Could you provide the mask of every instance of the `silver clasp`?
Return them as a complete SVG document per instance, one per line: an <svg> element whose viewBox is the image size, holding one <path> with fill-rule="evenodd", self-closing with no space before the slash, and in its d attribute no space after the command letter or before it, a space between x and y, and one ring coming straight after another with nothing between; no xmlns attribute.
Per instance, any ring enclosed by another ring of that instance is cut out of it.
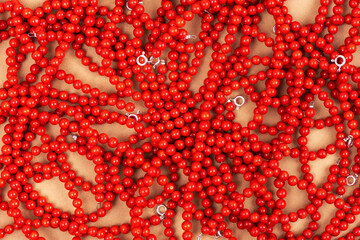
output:
<svg viewBox="0 0 360 240"><path fill-rule="evenodd" d="M153 68L155 68L159 65L165 65L165 60L158 58L160 57L154 58L152 55L149 60L145 55L145 51L144 53L143 51L141 55L137 57L136 62L137 64L141 66L146 66L144 65L149 64L153 65ZM143 62L141 62L141 59L143 59Z"/></svg>
<svg viewBox="0 0 360 240"><path fill-rule="evenodd" d="M76 141L78 137L77 135L71 134L71 137Z"/></svg>
<svg viewBox="0 0 360 240"><path fill-rule="evenodd" d="M337 72L340 72L341 71L341 67L345 65L346 61L346 58L342 55L338 55L336 58L331 60L332 63L333 61L338 68ZM339 64L339 59L342 59L342 62L340 63Z"/></svg>
<svg viewBox="0 0 360 240"><path fill-rule="evenodd" d="M218 230L215 236L215 239L217 239L221 237L223 237L222 232L219 230Z"/></svg>
<svg viewBox="0 0 360 240"><path fill-rule="evenodd" d="M128 118L132 118L136 120L137 123L138 121L138 116L135 114L131 114L127 113L125 114Z"/></svg>
<svg viewBox="0 0 360 240"><path fill-rule="evenodd" d="M195 35L187 35L186 34L185 39L195 39L198 37Z"/></svg>
<svg viewBox="0 0 360 240"><path fill-rule="evenodd" d="M344 138L344 142L348 143L347 144L348 149L349 148L353 146L354 142L353 136L351 135L347 136L349 137Z"/></svg>
<svg viewBox="0 0 360 240"><path fill-rule="evenodd" d="M155 68L159 65L165 65L165 60L158 58L160 57L155 58L151 56L149 60L149 64L152 64L153 66L153 68Z"/></svg>
<svg viewBox="0 0 360 240"><path fill-rule="evenodd" d="M128 2L125 3L127 4L125 4L127 9L131 11L133 10L128 6ZM138 4L143 5L143 2L141 1L139 1Z"/></svg>
<svg viewBox="0 0 360 240"><path fill-rule="evenodd" d="M215 236L215 239L217 239L221 237L223 237L222 232L219 230L218 230ZM203 235L203 233L200 233L197 238L197 240L201 240L201 238Z"/></svg>
<svg viewBox="0 0 360 240"><path fill-rule="evenodd" d="M309 108L314 108L314 101L311 101L309 104Z"/></svg>
<svg viewBox="0 0 360 240"><path fill-rule="evenodd" d="M165 214L167 210L167 207L166 206L162 204L163 205L158 205L156 211L158 215L159 215L161 220L163 220L165 218ZM163 211L160 210L163 209Z"/></svg>
<svg viewBox="0 0 360 240"><path fill-rule="evenodd" d="M273 32L276 33L276 25L274 25L273 28Z"/></svg>
<svg viewBox="0 0 360 240"><path fill-rule="evenodd" d="M38 35L34 32L29 32L27 35L30 37L36 38L37 36Z"/></svg>
<svg viewBox="0 0 360 240"><path fill-rule="evenodd" d="M245 104L245 98L241 96L238 96L233 99L231 98L226 101L229 102L233 102L236 107L236 111L237 110L242 106Z"/></svg>
<svg viewBox="0 0 360 240"><path fill-rule="evenodd" d="M134 115L134 113L125 113L126 116L130 119L131 118L136 120L137 123L139 119L140 118L136 115L138 115L140 111L138 109L137 111Z"/></svg>

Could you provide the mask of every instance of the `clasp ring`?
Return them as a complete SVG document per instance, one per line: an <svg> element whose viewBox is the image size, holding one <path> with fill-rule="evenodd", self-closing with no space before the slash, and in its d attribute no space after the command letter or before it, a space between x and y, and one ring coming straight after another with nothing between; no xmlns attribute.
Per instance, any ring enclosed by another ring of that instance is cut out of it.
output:
<svg viewBox="0 0 360 240"><path fill-rule="evenodd" d="M166 206L162 204L163 205L158 205L156 211L157 213L160 217L160 219L164 219L165 218L165 214L167 210L167 207ZM163 213L162 211L161 213L160 209L164 209Z"/></svg>
<svg viewBox="0 0 360 240"><path fill-rule="evenodd" d="M356 177L353 175L348 175L346 178L346 185L349 186L353 186L356 182Z"/></svg>
<svg viewBox="0 0 360 240"><path fill-rule="evenodd" d="M137 57L136 62L137 64L141 66L145 66L149 61L147 57L145 56L145 52L141 52L143 53L141 55ZM140 59L143 59L144 61L142 64L140 61Z"/></svg>
<svg viewBox="0 0 360 240"><path fill-rule="evenodd" d="M233 99L231 98L226 102L233 102L236 107L236 111L237 110L242 106L245 104L245 98L241 96L238 96Z"/></svg>
<svg viewBox="0 0 360 240"><path fill-rule="evenodd" d="M338 68L337 72L340 72L341 71L341 67L345 65L346 61L346 58L342 55L338 55L336 58L331 60L332 63L333 61ZM339 59L343 60L341 61L343 62L339 63Z"/></svg>
<svg viewBox="0 0 360 240"><path fill-rule="evenodd" d="M234 103L237 107L238 108L240 108L243 104L244 106L245 101L244 97L240 96L237 96L236 98L235 96Z"/></svg>

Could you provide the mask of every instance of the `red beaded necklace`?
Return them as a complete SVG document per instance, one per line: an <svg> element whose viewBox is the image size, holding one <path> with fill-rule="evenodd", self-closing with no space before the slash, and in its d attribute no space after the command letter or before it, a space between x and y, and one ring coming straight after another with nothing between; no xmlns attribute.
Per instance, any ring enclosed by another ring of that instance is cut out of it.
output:
<svg viewBox="0 0 360 240"><path fill-rule="evenodd" d="M205 235L232 240L239 239L234 229L246 230L259 240L272 239L357 239L360 235L360 227L351 227L360 213L360 191L357 180L360 170L358 117L360 104L358 97L359 68L351 64L360 41L359 0L321 0L314 23L303 26L290 15L282 0L181 0L179 4L166 0L162 0L155 17L151 17L143 3L137 0L116 0L113 8L102 6L99 0L50 0L35 9L26 8L17 0L0 3L0 37L6 56L7 74L0 91L0 121L4 130L0 160L0 191L8 188L7 197L0 197L0 209L13 219L13 223L0 230L0 239L19 229L27 239L45 240L36 229L52 227L68 232L76 240L89 236L107 240L131 239L138 240L170 239L199 240ZM90 71L106 78L115 89L110 93L84 83L62 68L62 62L71 49ZM75 210L68 213L57 208L34 189L34 184L57 178L63 183ZM127 205L130 220L118 225L99 227L91 225L111 211L117 197ZM336 141L321 149L311 150L308 139L311 130L331 128L336 130ZM94 164L95 183L84 180L68 160L70 152L84 156ZM296 211L287 211L287 187L296 187L307 195L308 203ZM95 125L122 125L135 131L125 142L96 130ZM330 156L335 157L321 186L315 184L311 163ZM301 163L301 177L293 176L279 166L285 157ZM79 189L92 194L98 204L94 212L85 213ZM259 25L264 12L269 13L276 22L272 32L261 32ZM236 111L253 103L250 120L243 124L236 122ZM325 204L334 206L336 211L325 227L321 225L321 210ZM343 24L351 26L342 46L334 47L335 35ZM252 55L252 44L256 41L272 50L271 56ZM209 70L201 85L194 90L194 82L206 60L209 56ZM201 32L195 35L185 30L186 22L199 21ZM280 120L273 126L265 125L266 115L273 108ZM306 217L312 220L297 233L293 232L291 224ZM34 61L24 78L18 74L26 58ZM321 104L328 110L327 117L320 119L316 113ZM92 47L102 62L95 63L86 51ZM58 81L75 89L70 93L56 87ZM33 213L32 220L24 217L20 204ZM33 157L46 154L47 163L34 162ZM163 235L156 235L151 226L162 225ZM48 125L59 126L56 136L48 131ZM181 229L176 228L176 214L182 214ZM129 25L133 35L124 33L121 24ZM50 43L56 45L54 56L49 57ZM250 209L246 204L255 200L256 208ZM253 73L256 65L265 70ZM153 216L145 216L149 209L153 209ZM344 14L344 6L351 9L350 13ZM142 100L145 109L136 108ZM274 230L280 226L280 235Z"/></svg>

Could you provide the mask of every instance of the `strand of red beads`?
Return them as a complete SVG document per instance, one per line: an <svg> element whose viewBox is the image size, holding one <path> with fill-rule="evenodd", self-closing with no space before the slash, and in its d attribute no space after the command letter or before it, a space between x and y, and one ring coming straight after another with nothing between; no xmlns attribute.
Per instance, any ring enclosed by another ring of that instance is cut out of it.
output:
<svg viewBox="0 0 360 240"><path fill-rule="evenodd" d="M154 18L146 12L149 2L115 0L112 8L101 6L99 0L48 0L35 9L24 7L20 0L0 2L0 46L5 50L7 70L0 92L0 122L4 130L0 159L0 208L14 221L0 230L0 239L18 230L29 240L45 240L37 229L50 227L66 231L76 240L89 236L107 240L131 239L135 240L176 239L190 240L205 235L232 240L240 239L234 229L246 230L259 240L287 239L350 240L360 237L360 228L352 226L360 212L360 189L357 180L360 170L360 133L357 120L360 110L359 89L360 69L351 64L360 41L360 0L319 0L318 14L314 18L314 23L303 26L291 16L283 0L182 0L178 3L162 0ZM110 94L86 83L60 68L65 56L73 53L92 72L108 79L114 90ZM57 208L35 189L36 184L56 177L63 183L74 208L72 213ZM106 216L117 198L126 204L131 221L97 228L91 224ZM68 160L70 152L84 156L94 164L95 185L78 175L76 169ZM337 140L322 149L312 150L308 138L311 130L335 128ZM96 130L96 125L121 124L135 131L125 142ZM327 178L321 185L315 183L310 162L330 157L334 157ZM290 212L286 207L287 189L296 187L308 195L303 208ZM301 166L301 176L295 176L280 168L281 159L290 158ZM86 214L79 190L91 193L99 206L91 212ZM236 111L246 103L254 106L245 125L236 122ZM210 58L207 75L196 91L192 85L205 61L206 54ZM261 32L260 24L266 12L275 20L274 32ZM324 205L333 205L336 211L325 227L319 211ZM343 25L349 25L348 35L340 47L335 47L335 35ZM271 49L271 54L263 56L253 55L254 42ZM265 116L273 108L280 120L270 127L264 123ZM311 221L295 234L292 230L291 223L307 218ZM196 36L185 29L187 22L200 23L200 31ZM316 114L321 104L328 110L329 116L323 119ZM97 63L86 53L92 47L101 61ZM181 229L175 229L176 213L182 214ZM151 226L162 225L163 234L157 236ZM49 131L48 124L60 127L57 135ZM41 154L46 154L46 164L34 161ZM29 69L20 68L28 58L32 63ZM24 216L23 207L34 215L30 218ZM138 101L144 104L144 110L137 112ZM143 214L152 208L154 213L150 218ZM60 85L69 85L71 92L60 89ZM257 207L246 207L253 200ZM26 74L21 78L19 71Z"/></svg>

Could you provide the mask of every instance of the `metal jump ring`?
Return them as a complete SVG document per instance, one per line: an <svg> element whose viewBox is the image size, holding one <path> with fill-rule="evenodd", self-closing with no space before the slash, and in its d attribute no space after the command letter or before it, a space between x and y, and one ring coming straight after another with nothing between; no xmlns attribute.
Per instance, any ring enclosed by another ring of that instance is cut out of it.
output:
<svg viewBox="0 0 360 240"><path fill-rule="evenodd" d="M27 35L30 37L35 37L36 39L37 35L35 32L29 32Z"/></svg>
<svg viewBox="0 0 360 240"><path fill-rule="evenodd" d="M201 238L203 234L201 233L200 233L197 238L197 240L201 240Z"/></svg>
<svg viewBox="0 0 360 240"><path fill-rule="evenodd" d="M276 26L274 24L273 28L273 32L276 33Z"/></svg>

